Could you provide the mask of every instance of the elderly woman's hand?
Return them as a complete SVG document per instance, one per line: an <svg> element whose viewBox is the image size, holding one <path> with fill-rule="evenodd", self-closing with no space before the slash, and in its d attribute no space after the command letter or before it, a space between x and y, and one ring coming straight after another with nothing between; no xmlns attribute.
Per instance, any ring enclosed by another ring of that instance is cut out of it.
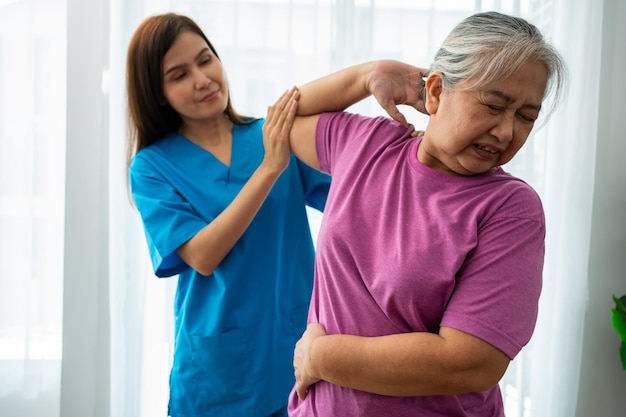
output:
<svg viewBox="0 0 626 417"><path fill-rule="evenodd" d="M320 378L316 377L313 372L313 365L311 361L311 351L313 342L318 338L326 335L324 327L316 323L310 323L295 347L293 364L296 381L296 391L300 400L304 400L308 392L308 388L320 380Z"/></svg>
<svg viewBox="0 0 626 417"><path fill-rule="evenodd" d="M401 104L410 106L423 113L427 114L424 101L424 78L427 70L410 65L399 61L391 60L382 60L377 62L374 70L370 76L368 83L368 89L375 97L379 103L391 117L406 126L407 122L405 116L398 110L397 105Z"/></svg>

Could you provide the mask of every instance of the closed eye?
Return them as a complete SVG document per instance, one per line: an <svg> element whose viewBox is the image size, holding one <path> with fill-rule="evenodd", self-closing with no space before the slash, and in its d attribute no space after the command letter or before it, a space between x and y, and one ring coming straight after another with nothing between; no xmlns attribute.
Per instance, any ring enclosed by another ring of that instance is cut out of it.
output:
<svg viewBox="0 0 626 417"><path fill-rule="evenodd" d="M209 64L212 60L211 56L209 55L208 55L204 57L199 61L199 65L202 66Z"/></svg>
<svg viewBox="0 0 626 417"><path fill-rule="evenodd" d="M527 115L521 113L517 113L518 117L524 121L524 122L533 123L536 121L537 117L535 117Z"/></svg>
<svg viewBox="0 0 626 417"><path fill-rule="evenodd" d="M505 110L506 109L502 106L495 105L491 104L486 104L486 105L491 111L496 112L501 112Z"/></svg>

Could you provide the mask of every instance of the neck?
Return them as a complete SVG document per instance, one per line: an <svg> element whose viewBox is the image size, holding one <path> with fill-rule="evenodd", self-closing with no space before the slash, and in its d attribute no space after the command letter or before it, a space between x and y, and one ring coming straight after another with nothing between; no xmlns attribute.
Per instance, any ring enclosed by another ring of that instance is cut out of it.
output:
<svg viewBox="0 0 626 417"><path fill-rule="evenodd" d="M179 133L191 141L199 145L216 145L225 141L230 141L233 124L225 115L222 117L218 117L207 120L190 122L185 121L179 130Z"/></svg>

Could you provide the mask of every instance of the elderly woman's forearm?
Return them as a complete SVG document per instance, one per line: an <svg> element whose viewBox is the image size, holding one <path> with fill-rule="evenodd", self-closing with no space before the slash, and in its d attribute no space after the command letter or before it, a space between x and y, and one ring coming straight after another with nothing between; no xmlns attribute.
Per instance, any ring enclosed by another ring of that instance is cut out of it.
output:
<svg viewBox="0 0 626 417"><path fill-rule="evenodd" d="M317 338L312 346L311 367L314 376L331 383L348 388L389 396L412 396L456 394L483 391L492 387L498 382L509 363L508 357L487 343L464 333L448 329L443 332L444 336L430 333L411 333L369 338L345 335L331 335Z"/></svg>
<svg viewBox="0 0 626 417"><path fill-rule="evenodd" d="M341 111L363 99L370 95L367 86L367 77L371 74L375 67L375 61L366 63L355 65L320 78L300 86L301 96L299 101L297 115L304 116L318 114L322 112L335 111Z"/></svg>

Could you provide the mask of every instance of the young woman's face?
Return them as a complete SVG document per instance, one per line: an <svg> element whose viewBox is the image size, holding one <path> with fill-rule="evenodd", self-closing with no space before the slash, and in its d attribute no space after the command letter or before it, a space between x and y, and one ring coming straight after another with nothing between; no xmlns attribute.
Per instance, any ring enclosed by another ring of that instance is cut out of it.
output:
<svg viewBox="0 0 626 417"><path fill-rule="evenodd" d="M441 86L441 74L433 73L427 81L427 107L431 116L423 141L419 148L418 157L421 162L441 172L452 175L474 175L488 172L494 168L509 162L524 144L539 114L547 83L547 69L540 63L527 63L509 78L489 84L478 91L453 91L443 90Z"/></svg>
<svg viewBox="0 0 626 417"><path fill-rule="evenodd" d="M226 108L228 100L228 85L226 75L220 61L211 50L202 37L191 31L185 31L179 35L165 55L163 61L163 90L166 101L182 118L184 123L203 120L222 115Z"/></svg>

